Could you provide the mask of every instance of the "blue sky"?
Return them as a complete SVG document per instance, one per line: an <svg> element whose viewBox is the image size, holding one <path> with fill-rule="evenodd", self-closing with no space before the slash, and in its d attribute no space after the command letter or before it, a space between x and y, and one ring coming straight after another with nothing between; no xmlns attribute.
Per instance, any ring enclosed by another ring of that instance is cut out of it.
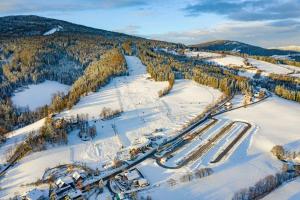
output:
<svg viewBox="0 0 300 200"><path fill-rule="evenodd" d="M97 28L127 33L149 38L192 44L219 39L225 39L236 40L266 47L270 47L292 45L300 45L300 0L193 0L84 0L0 0L0 16L27 14L32 14L64 20Z"/></svg>

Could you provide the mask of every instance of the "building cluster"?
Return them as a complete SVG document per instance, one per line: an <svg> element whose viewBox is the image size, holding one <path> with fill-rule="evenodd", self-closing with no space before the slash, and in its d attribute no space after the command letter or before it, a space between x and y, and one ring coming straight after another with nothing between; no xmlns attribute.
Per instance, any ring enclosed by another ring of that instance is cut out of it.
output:
<svg viewBox="0 0 300 200"><path fill-rule="evenodd" d="M79 170L81 171L74 171L71 175L58 178L52 186L50 192L50 196L57 200L64 199L72 199L70 200L84 199L84 194L95 188L97 188L101 193L103 190L104 184L101 178L99 177L93 177L95 176L89 177L88 174L83 170Z"/></svg>
<svg viewBox="0 0 300 200"><path fill-rule="evenodd" d="M131 199L131 193L134 192L138 191L145 188L149 186L149 182L136 167L133 169L129 170L115 176L110 182L110 186L111 190L115 193L117 198L120 199Z"/></svg>

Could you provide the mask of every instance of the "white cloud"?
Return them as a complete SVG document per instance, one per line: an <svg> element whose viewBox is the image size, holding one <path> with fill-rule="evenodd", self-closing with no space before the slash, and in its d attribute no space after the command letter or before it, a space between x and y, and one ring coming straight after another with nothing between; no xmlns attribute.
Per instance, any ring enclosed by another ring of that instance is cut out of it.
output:
<svg viewBox="0 0 300 200"><path fill-rule="evenodd" d="M114 30L114 31L128 34L133 35L138 35L138 32L141 27L139 26L133 25L129 25L123 28L117 29Z"/></svg>
<svg viewBox="0 0 300 200"><path fill-rule="evenodd" d="M174 42L180 42L186 44L195 44L207 41L214 40L224 39L229 40L235 40L244 42L249 43L256 44L267 47L272 46L279 46L289 44L291 44L291 40L295 46L300 44L300 29L298 25L292 26L273 26L273 22L244 22L230 21L230 22L216 26L215 28L209 29L200 29L190 30L179 32L169 32L162 34L156 34L148 36L149 38L169 41Z"/></svg>

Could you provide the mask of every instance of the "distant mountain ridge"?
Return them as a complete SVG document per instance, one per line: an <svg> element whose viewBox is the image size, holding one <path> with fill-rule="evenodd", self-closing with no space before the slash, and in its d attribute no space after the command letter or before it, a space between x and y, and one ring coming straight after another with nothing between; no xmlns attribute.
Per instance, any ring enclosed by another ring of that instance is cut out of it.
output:
<svg viewBox="0 0 300 200"><path fill-rule="evenodd" d="M215 41L207 42L199 44L191 45L188 47L199 50L221 51L227 51L243 53L250 55L265 56L282 55L295 54L299 52L287 50L273 49L269 49L256 46L236 41L224 40L217 40Z"/></svg>
<svg viewBox="0 0 300 200"><path fill-rule="evenodd" d="M98 29L72 23L61 20L53 19L32 15L20 15L16 16L12 16L0 17L0 37L11 37L34 36L42 36L46 33L52 30L56 29L59 31L54 31L54 33L62 33L60 34L69 33L80 33L100 35L105 37L112 38L118 37L119 38L137 38L137 37L115 32Z"/></svg>
<svg viewBox="0 0 300 200"><path fill-rule="evenodd" d="M300 52L300 46L295 45L291 45L289 46L284 46L275 48L277 49L284 50L295 51Z"/></svg>

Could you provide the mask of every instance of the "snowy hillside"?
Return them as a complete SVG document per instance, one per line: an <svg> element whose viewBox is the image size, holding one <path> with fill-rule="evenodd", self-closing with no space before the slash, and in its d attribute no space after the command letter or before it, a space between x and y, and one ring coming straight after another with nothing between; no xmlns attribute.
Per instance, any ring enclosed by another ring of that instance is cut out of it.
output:
<svg viewBox="0 0 300 200"><path fill-rule="evenodd" d="M0 198L5 198L13 196L16 189L21 193L26 191L30 188L23 187L19 187L23 184L33 182L42 177L45 169L56 165L77 162L85 162L89 167L102 169L104 164L109 163L122 146L126 147L133 144L134 142L145 134L154 133L156 129L162 129L161 133L155 133L167 137L173 135L185 124L196 116L203 112L206 107L218 99L221 95L220 91L201 85L189 80L178 80L169 94L161 98L158 97L158 91L166 87L168 82L156 82L150 79L145 68L137 57L127 55L126 59L129 70L129 76L118 77L113 79L110 83L98 91L82 98L78 104L72 109L64 112L60 115L64 117L79 114L88 114L90 119L90 125L95 125L98 133L95 139L84 142L79 138L77 131L71 133L69 137L69 142L67 146L62 146L31 154L23 159L14 167L10 170L1 182L0 185L4 190L0 192ZM103 107L116 109L120 108L125 112L115 119L105 121L99 120L99 115ZM26 135L27 127L23 133L22 129L17 131L20 134ZM117 135L111 126L115 124ZM37 129L40 125L34 125Z"/></svg>

